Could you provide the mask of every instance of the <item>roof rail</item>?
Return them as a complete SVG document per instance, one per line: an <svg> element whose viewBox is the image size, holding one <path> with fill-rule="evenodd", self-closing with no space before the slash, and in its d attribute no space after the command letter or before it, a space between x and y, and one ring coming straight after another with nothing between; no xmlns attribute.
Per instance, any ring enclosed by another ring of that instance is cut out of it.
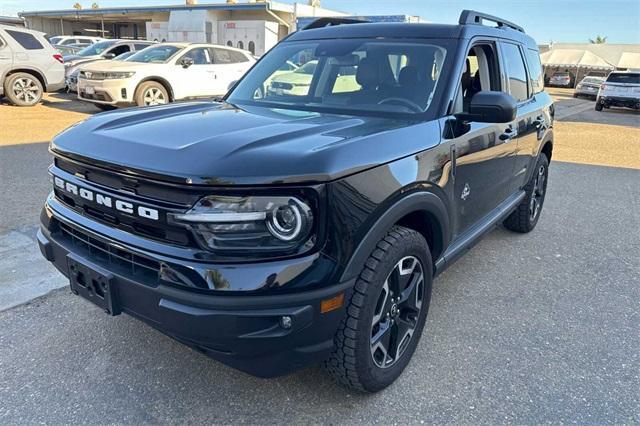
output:
<svg viewBox="0 0 640 426"><path fill-rule="evenodd" d="M496 23L498 27L508 27L515 30L525 33L523 28L509 21L484 13L471 10L463 10L460 16L459 20L459 24L464 25L471 24L475 24L482 25L483 20L490 21Z"/></svg>
<svg viewBox="0 0 640 426"><path fill-rule="evenodd" d="M302 31L307 30L319 28L323 28L329 26L334 26L346 24L367 23L371 21L350 18L334 17L324 17L315 20L303 28L302 27Z"/></svg>

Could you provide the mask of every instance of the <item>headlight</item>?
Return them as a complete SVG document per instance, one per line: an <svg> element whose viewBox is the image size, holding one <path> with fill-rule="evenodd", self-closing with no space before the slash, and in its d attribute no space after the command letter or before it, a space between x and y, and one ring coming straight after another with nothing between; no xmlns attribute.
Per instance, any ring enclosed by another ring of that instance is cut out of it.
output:
<svg viewBox="0 0 640 426"><path fill-rule="evenodd" d="M290 252L301 252L310 249L316 242L313 234L314 220L312 209L308 203L295 196L209 196L199 200L195 206L185 213L173 215L173 219L191 229L198 240L207 248L215 251Z"/></svg>
<svg viewBox="0 0 640 426"><path fill-rule="evenodd" d="M105 73L104 74L104 79L124 79L132 77L135 73L136 72L107 72Z"/></svg>

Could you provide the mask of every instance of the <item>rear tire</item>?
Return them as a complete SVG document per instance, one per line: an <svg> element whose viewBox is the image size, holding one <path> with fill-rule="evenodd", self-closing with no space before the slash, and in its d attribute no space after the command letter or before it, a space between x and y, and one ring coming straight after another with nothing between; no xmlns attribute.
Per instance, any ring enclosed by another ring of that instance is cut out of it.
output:
<svg viewBox="0 0 640 426"><path fill-rule="evenodd" d="M345 386L365 392L376 392L388 386L398 378L409 362L419 342L426 319L431 295L432 273L432 261L428 245L422 235L415 231L403 227L395 226L379 241L364 266L357 280L350 300L347 306L347 313L336 334L334 351L325 364L326 370Z"/></svg>
<svg viewBox="0 0 640 426"><path fill-rule="evenodd" d="M170 102L169 94L166 88L161 84L155 81L147 81L139 85L135 93L135 101L138 106L149 106L166 104Z"/></svg>
<svg viewBox="0 0 640 426"><path fill-rule="evenodd" d="M13 105L20 106L33 106L37 104L41 101L43 94L43 87L41 82L32 74L21 72L20 72L9 75L5 80L4 85L4 91L5 95Z"/></svg>
<svg viewBox="0 0 640 426"><path fill-rule="evenodd" d="M540 154L537 164L533 174L524 189L526 194L524 198L515 210L505 219L503 223L506 228L515 232L523 233L527 233L534 229L539 219L545 199L548 176L548 169L549 165L548 160L545 154Z"/></svg>

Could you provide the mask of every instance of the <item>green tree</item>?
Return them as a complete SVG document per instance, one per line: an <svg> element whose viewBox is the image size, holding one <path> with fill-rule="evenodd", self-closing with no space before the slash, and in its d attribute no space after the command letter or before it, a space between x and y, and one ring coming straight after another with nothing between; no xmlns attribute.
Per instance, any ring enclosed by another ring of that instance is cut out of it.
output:
<svg viewBox="0 0 640 426"><path fill-rule="evenodd" d="M94 2L93 4L92 2L91 8L94 9L99 9L99 4Z"/></svg>
<svg viewBox="0 0 640 426"><path fill-rule="evenodd" d="M82 9L82 5L81 4L76 2L73 6L73 8L78 10Z"/></svg>
<svg viewBox="0 0 640 426"><path fill-rule="evenodd" d="M599 35L596 35L598 36L594 39L589 39L590 43L593 44L602 44L606 43L607 37L603 37Z"/></svg>

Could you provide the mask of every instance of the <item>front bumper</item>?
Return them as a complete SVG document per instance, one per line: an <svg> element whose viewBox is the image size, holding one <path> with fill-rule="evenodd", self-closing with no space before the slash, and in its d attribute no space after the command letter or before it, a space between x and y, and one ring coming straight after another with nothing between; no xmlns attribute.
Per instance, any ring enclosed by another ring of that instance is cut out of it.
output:
<svg viewBox="0 0 640 426"><path fill-rule="evenodd" d="M78 78L77 83L77 87L78 99L85 101L107 105L120 106L129 106L134 104L133 100L135 85L130 84L130 79L123 80L119 79L95 80L89 80L82 78ZM88 93L89 86L94 93Z"/></svg>
<svg viewBox="0 0 640 426"><path fill-rule="evenodd" d="M121 250L128 249L126 245L70 221L58 215L47 202L42 213L42 225L37 236L42 255L69 278L69 258L79 260L93 270L107 270L112 277L111 284L115 289L119 310L140 319L166 334L224 363L253 375L263 377L277 376L325 359L333 350L333 337L344 314L344 305L325 313L321 312L321 302L343 294L347 301L354 281L302 291L276 294L271 291L220 294L225 292L207 292L183 288L163 282L150 282L138 276L129 274L102 261L90 246L66 237L61 227L72 227L90 237L95 244L111 244ZM280 322L284 315L292 319L290 328L285 328ZM255 270L248 268L246 272L247 281L254 279ZM236 265L236 277L242 276L242 265Z"/></svg>

